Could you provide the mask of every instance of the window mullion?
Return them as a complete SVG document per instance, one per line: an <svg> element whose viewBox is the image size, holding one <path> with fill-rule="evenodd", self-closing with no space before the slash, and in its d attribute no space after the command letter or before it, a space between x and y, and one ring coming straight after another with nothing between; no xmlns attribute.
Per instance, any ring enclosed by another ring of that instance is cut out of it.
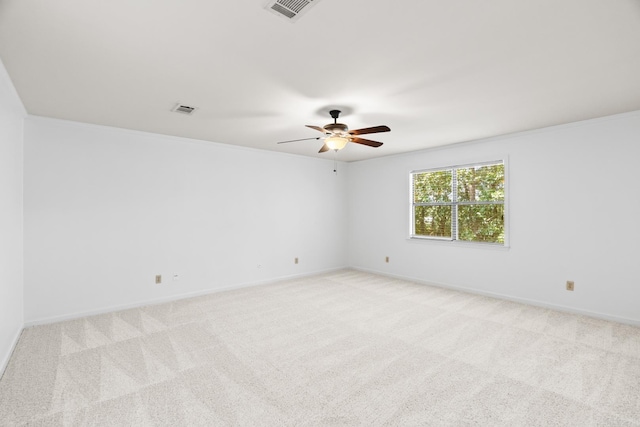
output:
<svg viewBox="0 0 640 427"><path fill-rule="evenodd" d="M452 170L452 199L453 205L452 207L451 234L453 240L458 240L458 203L457 175L457 171L454 167Z"/></svg>
<svg viewBox="0 0 640 427"><path fill-rule="evenodd" d="M476 201L470 202L464 201L460 201L455 204L457 205L465 205L469 206L478 205L504 205L504 201Z"/></svg>

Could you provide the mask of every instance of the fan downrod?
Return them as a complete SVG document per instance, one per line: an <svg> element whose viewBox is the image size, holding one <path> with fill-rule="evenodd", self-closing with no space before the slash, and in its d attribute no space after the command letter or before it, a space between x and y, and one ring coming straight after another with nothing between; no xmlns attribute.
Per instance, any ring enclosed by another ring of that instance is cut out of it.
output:
<svg viewBox="0 0 640 427"><path fill-rule="evenodd" d="M341 112L340 110L332 110L329 112L331 116L334 120L334 123L337 123L337 120Z"/></svg>

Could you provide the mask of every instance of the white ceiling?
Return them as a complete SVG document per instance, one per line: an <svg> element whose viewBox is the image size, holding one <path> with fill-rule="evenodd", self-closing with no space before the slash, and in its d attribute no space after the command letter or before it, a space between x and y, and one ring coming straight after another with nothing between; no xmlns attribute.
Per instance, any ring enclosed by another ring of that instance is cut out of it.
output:
<svg viewBox="0 0 640 427"><path fill-rule="evenodd" d="M316 154L323 142L314 140L277 145L277 141L320 136L304 124L323 125L331 121L327 111L336 106L346 111L342 119L351 129L386 124L392 132L366 136L385 143L380 149L350 144L336 155L339 160L354 161L640 109L640 0L407 0L394 2L379 0L321 0L294 24L264 10L265 0L55 0L0 0L0 55L25 106L30 114L328 158L332 153ZM199 107L192 117L170 112L177 102Z"/></svg>

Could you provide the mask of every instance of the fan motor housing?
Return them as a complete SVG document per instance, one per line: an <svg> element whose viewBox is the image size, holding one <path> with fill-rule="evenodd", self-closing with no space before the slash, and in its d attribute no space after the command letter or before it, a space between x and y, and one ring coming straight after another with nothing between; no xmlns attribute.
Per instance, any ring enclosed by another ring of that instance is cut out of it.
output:
<svg viewBox="0 0 640 427"><path fill-rule="evenodd" d="M348 126L344 124L340 123L332 123L324 126L323 128L329 132L333 134L346 133L348 132Z"/></svg>

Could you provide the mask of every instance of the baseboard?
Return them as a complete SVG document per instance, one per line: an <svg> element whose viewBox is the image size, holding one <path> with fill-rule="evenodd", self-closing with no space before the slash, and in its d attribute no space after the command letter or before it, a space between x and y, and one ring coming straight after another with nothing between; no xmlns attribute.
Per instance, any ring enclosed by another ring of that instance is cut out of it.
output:
<svg viewBox="0 0 640 427"><path fill-rule="evenodd" d="M510 295L480 290L473 288L443 283L434 282L418 278L358 267L350 267L353 269L359 271L413 282L428 285L455 290L511 301L573 314L583 315L589 317L602 319L635 326L640 326L640 319L633 319L617 316L555 304L542 301L524 298L516 297Z"/></svg>
<svg viewBox="0 0 640 427"><path fill-rule="evenodd" d="M17 332L7 352L3 357L2 361L0 363L0 381L4 374L10 360L19 340L21 335L24 328L20 328Z"/></svg>
<svg viewBox="0 0 640 427"><path fill-rule="evenodd" d="M340 267L279 277L261 281L242 283L218 288L173 295L168 297L139 301L133 303L106 307L98 309L36 319L25 322L24 328L38 325L47 324L84 317L151 305L161 304L168 302L237 289L271 284L276 282L313 276L348 269L409 281L417 283L445 288L511 301L517 302L549 309L596 318L603 319L636 326L640 326L640 320L627 318L608 314L554 304L542 301L524 298L445 283L440 283L426 280L419 278L359 267ZM22 331L18 331L10 350L0 365L0 374L3 373Z"/></svg>
<svg viewBox="0 0 640 427"><path fill-rule="evenodd" d="M281 281L313 276L343 270L347 268L346 266L305 273L283 276L266 280L242 283L213 289L209 289L173 295L166 297L144 300L128 304L123 304L67 314L40 318L26 321L24 327L30 327L39 325L48 324L90 316L146 306L159 304L206 295L243 288L266 285Z"/></svg>

